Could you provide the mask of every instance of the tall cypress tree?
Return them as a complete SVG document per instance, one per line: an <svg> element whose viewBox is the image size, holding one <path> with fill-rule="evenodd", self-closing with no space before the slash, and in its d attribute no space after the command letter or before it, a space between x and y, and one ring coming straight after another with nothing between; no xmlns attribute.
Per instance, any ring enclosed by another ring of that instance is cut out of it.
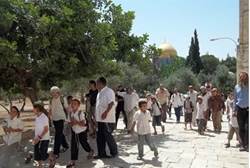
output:
<svg viewBox="0 0 250 168"><path fill-rule="evenodd" d="M189 50L189 54L186 60L186 65L191 67L191 69L194 73L198 74L201 70L203 67L202 62L200 57L199 44L198 37L196 29L195 29L194 33L194 37L191 38L191 44Z"/></svg>

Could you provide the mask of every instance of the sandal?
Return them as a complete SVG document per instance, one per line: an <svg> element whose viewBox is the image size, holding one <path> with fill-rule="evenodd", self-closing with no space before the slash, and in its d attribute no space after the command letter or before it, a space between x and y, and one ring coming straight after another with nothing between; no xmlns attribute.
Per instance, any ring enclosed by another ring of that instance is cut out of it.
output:
<svg viewBox="0 0 250 168"><path fill-rule="evenodd" d="M71 168L75 167L75 163L71 162L72 163L67 164L66 168Z"/></svg>
<svg viewBox="0 0 250 168"><path fill-rule="evenodd" d="M94 152L95 151L91 150L88 155L87 158L88 159L93 159L94 157Z"/></svg>
<svg viewBox="0 0 250 168"><path fill-rule="evenodd" d="M25 158L25 164L27 164L31 162L33 156L31 154L27 154L29 155Z"/></svg>
<svg viewBox="0 0 250 168"><path fill-rule="evenodd" d="M49 168L54 168L56 164L56 160L58 156L56 156L52 154L51 155L49 158Z"/></svg>

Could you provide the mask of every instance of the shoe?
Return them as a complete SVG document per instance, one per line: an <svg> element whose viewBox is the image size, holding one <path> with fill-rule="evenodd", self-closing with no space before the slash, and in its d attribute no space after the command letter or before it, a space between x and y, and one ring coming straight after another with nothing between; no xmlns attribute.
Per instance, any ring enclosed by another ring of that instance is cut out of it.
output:
<svg viewBox="0 0 250 168"><path fill-rule="evenodd" d="M75 167L75 163L70 162L72 163L67 164L66 168L71 168Z"/></svg>
<svg viewBox="0 0 250 168"><path fill-rule="evenodd" d="M27 154L29 155L25 158L25 164L27 164L31 162L33 156L31 154Z"/></svg>
<svg viewBox="0 0 250 168"><path fill-rule="evenodd" d="M88 155L87 158L88 159L93 159L94 155L94 151L92 150L91 150Z"/></svg>
<svg viewBox="0 0 250 168"><path fill-rule="evenodd" d="M143 157L138 156L137 159L138 160L143 160Z"/></svg>
<svg viewBox="0 0 250 168"><path fill-rule="evenodd" d="M229 148L230 146L230 144L228 142L226 145L225 143L225 148Z"/></svg>
<svg viewBox="0 0 250 168"><path fill-rule="evenodd" d="M64 148L63 147L60 151L60 153L64 153L70 148L68 147Z"/></svg>
<svg viewBox="0 0 250 168"><path fill-rule="evenodd" d="M154 132L154 135L157 135L157 132Z"/></svg>
<svg viewBox="0 0 250 168"><path fill-rule="evenodd" d="M239 151L243 152L241 151L246 151L246 150L242 145L239 150Z"/></svg>

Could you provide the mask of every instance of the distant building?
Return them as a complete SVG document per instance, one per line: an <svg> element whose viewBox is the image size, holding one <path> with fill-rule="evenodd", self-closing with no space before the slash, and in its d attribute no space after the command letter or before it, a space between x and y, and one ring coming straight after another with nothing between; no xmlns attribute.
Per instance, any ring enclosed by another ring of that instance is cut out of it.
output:
<svg viewBox="0 0 250 168"><path fill-rule="evenodd" d="M161 52L159 56L160 57L158 57L154 59L154 63L157 69L159 69L163 66L169 64L170 64L173 59L173 58L177 57L177 52L175 48L169 43L166 42L162 44L159 47L160 50L161 48Z"/></svg>

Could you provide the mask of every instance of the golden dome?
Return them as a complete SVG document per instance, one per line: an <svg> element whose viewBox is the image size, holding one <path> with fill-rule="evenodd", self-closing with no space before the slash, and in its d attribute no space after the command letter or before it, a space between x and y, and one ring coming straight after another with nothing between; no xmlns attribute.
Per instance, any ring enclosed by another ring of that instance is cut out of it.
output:
<svg viewBox="0 0 250 168"><path fill-rule="evenodd" d="M169 43L168 44L167 42L162 44L159 46L159 50L160 48L161 50L160 58L166 58L173 57L177 56L177 52L175 48Z"/></svg>

